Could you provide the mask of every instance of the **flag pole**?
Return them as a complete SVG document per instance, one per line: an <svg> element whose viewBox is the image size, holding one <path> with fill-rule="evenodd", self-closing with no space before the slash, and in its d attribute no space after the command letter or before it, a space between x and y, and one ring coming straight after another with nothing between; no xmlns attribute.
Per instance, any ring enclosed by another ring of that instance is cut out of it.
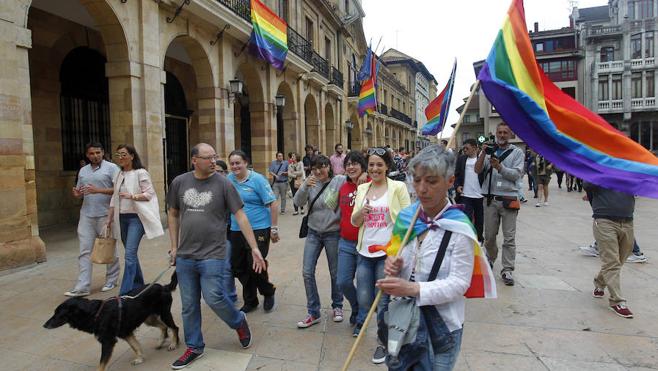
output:
<svg viewBox="0 0 658 371"><path fill-rule="evenodd" d="M379 290L369 310L366 318L362 326L362 329L356 339L344 364L341 370L343 371L347 371L352 360L365 333L371 319L377 307L382 295L382 291ZM413 216L410 224L402 241L399 249L396 255L397 258L401 253L407 243L414 228L414 226L421 210L422 206L419 204L417 209Z"/></svg>
<svg viewBox="0 0 658 371"><path fill-rule="evenodd" d="M476 81L466 102L458 120L454 130L447 144L446 148L450 148L453 146L456 139L456 135L462 123L467 109L473 97L479 88L480 84L480 80L476 80Z"/></svg>

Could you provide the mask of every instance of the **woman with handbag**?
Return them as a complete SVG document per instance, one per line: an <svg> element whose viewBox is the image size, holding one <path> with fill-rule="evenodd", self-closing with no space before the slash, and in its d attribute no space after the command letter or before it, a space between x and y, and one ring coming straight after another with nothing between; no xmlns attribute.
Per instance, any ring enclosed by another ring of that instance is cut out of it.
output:
<svg viewBox="0 0 658 371"><path fill-rule="evenodd" d="M289 155L290 162L288 172L290 187L293 199L296 193L301 186L305 178L305 175L303 163L298 161L298 154L292 151ZM294 210L293 215L298 215L301 208L301 214L304 215L304 210L303 206L299 206L293 202L294 206Z"/></svg>
<svg viewBox="0 0 658 371"><path fill-rule="evenodd" d="M416 339L423 338L427 343L420 352L417 347L402 348L396 367L391 367L391 358L387 359L390 369L430 369L438 371L449 371L453 369L460 351L465 304L464 296L470 286L474 267L474 244L477 238L467 217L459 207L451 205L447 197L447 192L454 182L455 159L453 154L437 145L432 145L422 150L408 165L420 203L415 203L401 212L399 216L405 220L420 207L419 217L413 227L414 232L418 232L402 251L398 258L387 257L384 271L388 278L378 280L377 285L383 292L394 297L409 297L415 301L411 309L419 308L421 316ZM389 320L396 314L391 301Z"/></svg>
<svg viewBox="0 0 658 371"><path fill-rule="evenodd" d="M267 257L269 251L270 241L275 243L279 241L278 218L277 210L279 203L270 185L264 176L254 171L248 169L249 161L245 152L241 150L234 150L229 155L229 163L231 171L227 178L231 181L240 195L244 204L244 211L251 224L255 238L263 259ZM253 270L253 262L250 248L234 216L231 215L230 235L231 251L231 266L234 274L243 286L243 306L240 310L245 313L251 312L259 306L258 292L264 296L263 308L267 313L273 309L275 302L274 296L276 288L269 280L268 269L258 273Z"/></svg>
<svg viewBox="0 0 658 371"><path fill-rule="evenodd" d="M121 169L114 184L114 192L111 199L108 217L108 229L113 223L119 226L121 239L125 249L125 258L124 271L119 295L125 295L134 288L144 284L143 276L138 255L139 244L144 234L149 240L164 234L160 218L158 200L149 173L143 166L136 150L132 145L122 144L117 147L116 156Z"/></svg>
<svg viewBox="0 0 658 371"><path fill-rule="evenodd" d="M359 253L356 272L357 286L357 297L359 304L359 310L353 335L358 336L376 294L375 287L376 280L384 278L384 265L386 256L384 252L373 250L373 247L385 245L390 241L392 229L399 212L410 204L410 197L404 182L389 179L387 175L394 165L392 156L386 149L377 147L369 149L367 158L368 174L372 180L370 183L358 186L354 209L351 218L352 224L359 228L359 238L356 248ZM379 328L379 344L372 359L373 364L383 363L386 355L385 340L382 334L383 329L383 317L389 299L386 295L379 303L377 315Z"/></svg>
<svg viewBox="0 0 658 371"><path fill-rule="evenodd" d="M340 212L338 206L338 192L341 186L345 183L346 177L342 175L333 177L330 160L325 155L318 155L312 158L311 167L311 174L305 181L297 192L294 198L294 204L301 206L309 203L308 214L302 220L302 225L300 229L300 238L304 237L307 229L303 260L303 276L307 300L307 316L297 323L298 328L307 328L322 321L320 313L321 305L315 277L316 265L323 248L325 249L331 278L331 293L334 322L341 322L343 318L343 312L342 308L343 296L337 284L337 271Z"/></svg>

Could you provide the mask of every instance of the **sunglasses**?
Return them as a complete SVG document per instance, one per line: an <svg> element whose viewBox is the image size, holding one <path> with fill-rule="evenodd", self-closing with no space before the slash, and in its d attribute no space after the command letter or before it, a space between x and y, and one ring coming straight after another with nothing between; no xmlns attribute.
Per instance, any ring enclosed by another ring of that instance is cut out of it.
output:
<svg viewBox="0 0 658 371"><path fill-rule="evenodd" d="M385 155L387 149L376 147L372 148L369 148L367 152L368 155L376 155L381 156Z"/></svg>

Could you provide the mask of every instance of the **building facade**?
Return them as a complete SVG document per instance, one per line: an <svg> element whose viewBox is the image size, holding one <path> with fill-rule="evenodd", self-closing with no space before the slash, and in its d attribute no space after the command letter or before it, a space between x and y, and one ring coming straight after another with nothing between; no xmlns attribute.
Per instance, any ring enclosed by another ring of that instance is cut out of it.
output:
<svg viewBox="0 0 658 371"><path fill-rule="evenodd" d="M599 114L616 127L649 150L658 151L658 106L656 102L656 72L658 68L655 59L658 1L654 0L611 0L607 6L578 9L574 9L572 17L579 32L579 40L584 56L584 93L583 102L589 109Z"/></svg>
<svg viewBox="0 0 658 371"><path fill-rule="evenodd" d="M241 148L251 157L254 168L263 173L276 152L301 152L307 143L328 154L339 141L354 149L385 143L385 136L412 137L412 129L382 120L376 136L367 119L359 119L348 81L365 54L366 46L361 19L365 16L359 0L264 0L266 5L288 22L288 55L282 72L248 53L247 44L252 30L249 0L195 0L187 3L175 0L6 0L0 6L0 48L0 168L0 270L45 260L46 251L38 230L76 222L80 203L70 195L87 141L100 141L110 156L119 143L134 144L151 175L163 209L168 184L177 175L190 169L189 151L195 143L206 142L214 146L219 156L225 158L232 149Z"/></svg>

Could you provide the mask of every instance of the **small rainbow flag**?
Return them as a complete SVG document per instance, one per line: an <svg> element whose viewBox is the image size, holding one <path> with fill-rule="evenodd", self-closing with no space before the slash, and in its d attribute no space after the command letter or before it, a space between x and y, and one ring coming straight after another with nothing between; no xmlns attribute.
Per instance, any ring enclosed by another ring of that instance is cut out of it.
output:
<svg viewBox="0 0 658 371"><path fill-rule="evenodd" d="M251 16L253 28L250 40L250 49L251 53L266 61L279 70L283 69L288 50L287 39L287 24L284 20L280 18L270 9L259 0L251 0Z"/></svg>
<svg viewBox="0 0 658 371"><path fill-rule="evenodd" d="M658 198L658 158L643 147L610 125L601 117L587 109L555 86L539 67L527 32L523 0L513 0L502 28L499 32L478 78L488 99L516 134L532 148L558 167L566 172L600 186L635 195Z"/></svg>
<svg viewBox="0 0 658 371"><path fill-rule="evenodd" d="M425 110L427 121L422 127L421 132L424 135L436 135L441 131L448 117L451 99L455 78L457 62L455 60L449 80L443 90L433 101L429 103Z"/></svg>
<svg viewBox="0 0 658 371"><path fill-rule="evenodd" d="M370 78L362 84L359 96L358 107L358 112L360 117L362 117L366 114L372 115L375 111L377 106L375 93L374 78Z"/></svg>
<svg viewBox="0 0 658 371"><path fill-rule="evenodd" d="M474 255L474 264L471 284L464 296L468 298L497 298L495 279L487 258L484 252L478 243L475 229L469 218L462 210L460 206L453 205L443 212L435 222L439 227L454 233L459 233L464 235L473 241ZM403 210L399 213L394 226L391 239L387 245L373 245L368 247L368 252L373 253L380 251L384 251L389 256L394 256L398 253L402 240L408 229L414 214L420 205L419 200ZM430 226L419 217L414 225L408 241L428 230Z"/></svg>

